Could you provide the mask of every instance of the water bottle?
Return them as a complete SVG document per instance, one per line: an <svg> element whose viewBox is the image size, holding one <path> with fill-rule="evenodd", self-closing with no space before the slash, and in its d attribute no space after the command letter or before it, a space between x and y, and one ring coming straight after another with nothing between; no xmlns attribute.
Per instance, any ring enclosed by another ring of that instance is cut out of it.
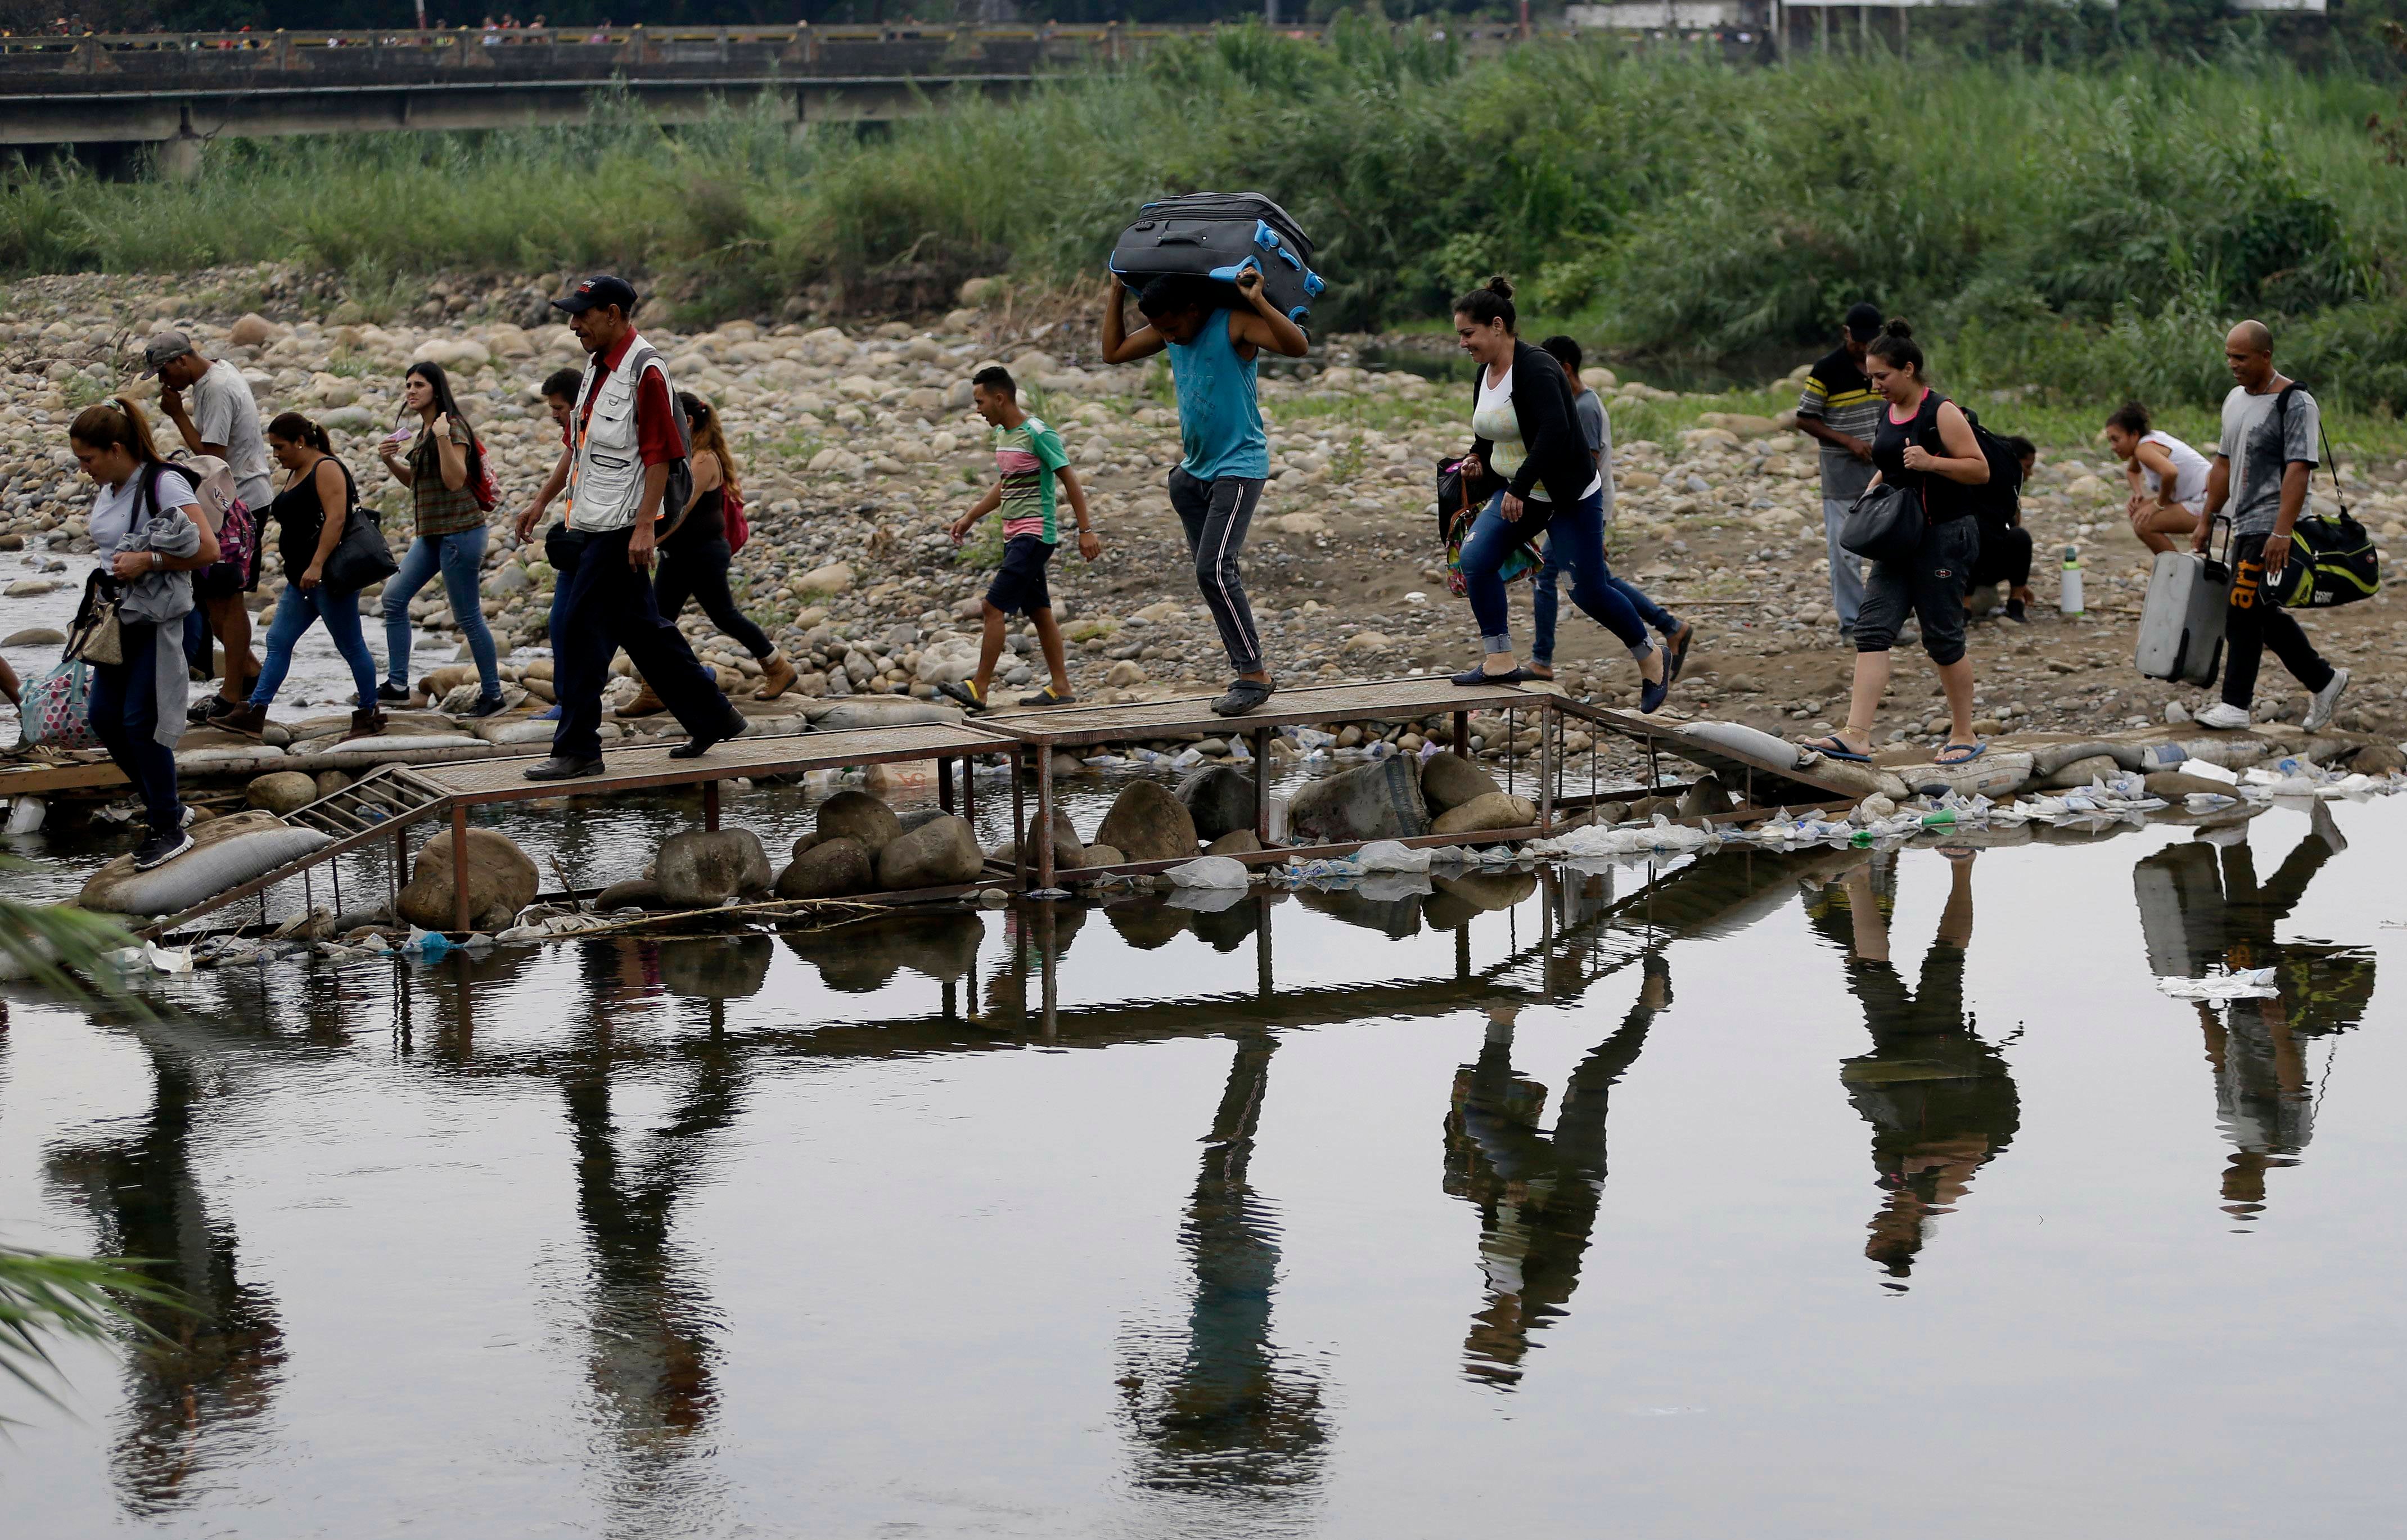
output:
<svg viewBox="0 0 2407 1540"><path fill-rule="evenodd" d="M2082 573L2077 546L2068 545L2064 551L2060 579L2059 608L2061 615L2075 616L2085 614Z"/></svg>

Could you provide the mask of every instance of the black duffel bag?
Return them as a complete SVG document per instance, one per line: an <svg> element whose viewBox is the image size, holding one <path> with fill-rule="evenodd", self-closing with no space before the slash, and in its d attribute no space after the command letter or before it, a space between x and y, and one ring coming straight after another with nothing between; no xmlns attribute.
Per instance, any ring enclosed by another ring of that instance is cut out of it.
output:
<svg viewBox="0 0 2407 1540"><path fill-rule="evenodd" d="M392 576L399 569L377 521L363 504L353 503L340 540L322 566L320 576L324 586L337 592L354 592Z"/></svg>
<svg viewBox="0 0 2407 1540"><path fill-rule="evenodd" d="M1839 543L1844 549L1871 560L1902 564L1911 562L1920 545L1927 521L1923 500L1918 490L1882 482L1867 488L1850 504L1842 525Z"/></svg>
<svg viewBox="0 0 2407 1540"><path fill-rule="evenodd" d="M1262 273L1264 294L1271 304L1302 327L1326 283L1311 267L1313 244L1280 205L1260 193L1195 193L1146 204L1117 240L1108 266L1134 290L1153 277L1181 276L1213 280L1225 289L1216 303L1228 309L1251 309L1234 286L1239 274L1248 266Z"/></svg>

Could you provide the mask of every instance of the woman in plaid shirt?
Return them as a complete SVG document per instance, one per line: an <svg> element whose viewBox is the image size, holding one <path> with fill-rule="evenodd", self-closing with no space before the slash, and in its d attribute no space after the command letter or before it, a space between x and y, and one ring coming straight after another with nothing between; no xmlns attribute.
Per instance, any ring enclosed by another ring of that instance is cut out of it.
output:
<svg viewBox="0 0 2407 1540"><path fill-rule="evenodd" d="M474 492L482 473L481 448L456 403L444 369L434 362L418 362L406 374L405 404L420 417L420 430L404 460L398 446L410 434L406 425L381 443L378 453L390 474L412 490L415 537L397 572L383 586L382 604L388 641L388 676L377 691L379 700L405 701L412 698L407 672L412 638L408 603L439 571L458 627L467 643L481 683L479 699L466 714L484 717L503 709L496 649L481 611L480 571L488 536L485 514Z"/></svg>

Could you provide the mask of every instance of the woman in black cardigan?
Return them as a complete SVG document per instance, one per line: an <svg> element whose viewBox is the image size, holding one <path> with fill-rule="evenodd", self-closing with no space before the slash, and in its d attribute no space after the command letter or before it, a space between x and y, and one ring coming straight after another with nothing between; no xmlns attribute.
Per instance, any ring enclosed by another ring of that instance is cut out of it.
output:
<svg viewBox="0 0 2407 1540"><path fill-rule="evenodd" d="M1474 387L1474 445L1465 474L1500 483L1460 548L1460 568L1486 652L1483 665L1454 676L1454 684L1468 686L1532 679L1514 657L1503 570L1512 553L1547 532L1571 578L1573 602L1621 640L1638 664L1644 682L1640 709L1654 712L1667 694L1664 662L1631 603L1612 585L1603 556L1602 481L1581 431L1565 375L1548 354L1517 339L1511 285L1500 276L1456 302L1453 318L1460 347L1481 365Z"/></svg>

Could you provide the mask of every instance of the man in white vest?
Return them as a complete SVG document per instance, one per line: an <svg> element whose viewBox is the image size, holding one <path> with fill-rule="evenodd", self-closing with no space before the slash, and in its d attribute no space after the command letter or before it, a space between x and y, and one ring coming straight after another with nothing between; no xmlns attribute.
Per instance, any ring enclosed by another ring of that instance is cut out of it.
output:
<svg viewBox="0 0 2407 1540"><path fill-rule="evenodd" d="M569 541L579 547L557 594L554 611L555 688L560 713L550 757L524 772L531 781L566 780L601 771L600 699L614 653L621 647L691 736L670 755L690 759L744 730L745 720L719 689L672 620L660 615L651 584L659 519L680 512L690 485L687 431L662 360L631 324L638 298L630 285L614 276L597 274L554 303L590 355L569 426ZM543 507L540 502L520 516L519 538L527 538Z"/></svg>

